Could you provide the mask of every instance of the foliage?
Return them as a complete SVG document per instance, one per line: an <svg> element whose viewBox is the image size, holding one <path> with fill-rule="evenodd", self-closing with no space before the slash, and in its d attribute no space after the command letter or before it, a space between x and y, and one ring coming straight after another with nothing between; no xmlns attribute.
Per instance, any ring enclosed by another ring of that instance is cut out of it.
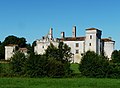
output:
<svg viewBox="0 0 120 88"><path fill-rule="evenodd" d="M50 47L49 45L45 52L46 57L51 58L52 57L56 59L59 59L58 52L57 46L56 48L51 42Z"/></svg>
<svg viewBox="0 0 120 88"><path fill-rule="evenodd" d="M65 67L63 63L62 62L57 60L53 58L49 58L48 61L46 70L47 72L47 76L50 77L61 77L65 76L66 71L65 73Z"/></svg>
<svg viewBox="0 0 120 88"><path fill-rule="evenodd" d="M109 67L109 63L106 57L100 56L92 51L87 51L89 52L86 52L84 56L82 58L81 62L79 66L79 69L82 75L90 77L106 77L107 75L107 74Z"/></svg>
<svg viewBox="0 0 120 88"><path fill-rule="evenodd" d="M71 49L67 47L69 46L66 46L65 44L65 48L63 43L61 46L63 46L58 48L56 47L51 43L49 47L48 45L48 47L45 54L43 55L36 55L32 53L28 59L27 59L25 67L25 75L31 77L46 77L44 76L53 77L61 77L69 75L71 72L70 66L70 62L67 60L65 59L69 59L67 58L71 56L67 55L69 56L66 55L70 52L67 52ZM60 48L61 50L65 49L63 50L67 49L66 50L64 55L63 52L60 52ZM62 57L59 56L62 55Z"/></svg>
<svg viewBox="0 0 120 88"><path fill-rule="evenodd" d="M35 40L32 44L32 52L34 52L34 47L36 46L36 42Z"/></svg>
<svg viewBox="0 0 120 88"><path fill-rule="evenodd" d="M63 43L64 42L60 42L58 48L58 54L61 60L63 60L63 62L68 61L66 62L70 61L70 59L72 56L71 49L68 45Z"/></svg>
<svg viewBox="0 0 120 88"><path fill-rule="evenodd" d="M34 52L32 49L32 46L29 44L27 44L26 47L28 50L28 52L26 53L30 54Z"/></svg>
<svg viewBox="0 0 120 88"><path fill-rule="evenodd" d="M10 63L11 65L11 69L13 74L18 75L24 74L24 67L26 63L26 58L24 54L20 52L16 52L11 59Z"/></svg>
<svg viewBox="0 0 120 88"><path fill-rule="evenodd" d="M108 73L108 77L111 78L120 78L120 64L118 63L110 63Z"/></svg>
<svg viewBox="0 0 120 88"><path fill-rule="evenodd" d="M29 58L27 59L24 70L25 71L25 75L29 77L44 77L46 74L46 68L47 60L45 56L37 55L31 54Z"/></svg>
<svg viewBox="0 0 120 88"><path fill-rule="evenodd" d="M15 36L11 35L11 36L6 37L2 44L5 46L5 45L12 44L16 44L20 47L25 47L26 45L26 39L22 37L23 38L19 38Z"/></svg>
<svg viewBox="0 0 120 88"><path fill-rule="evenodd" d="M4 59L5 57L5 50L3 45L1 43L0 48L0 59Z"/></svg>
<svg viewBox="0 0 120 88"><path fill-rule="evenodd" d="M18 47L22 48L27 46L26 41L26 39L22 37L23 38L20 38L12 35L7 37L6 37L4 41L1 43L0 41L0 59L4 59L5 57L5 47L4 49L5 46L10 44L14 44L18 45Z"/></svg>
<svg viewBox="0 0 120 88"><path fill-rule="evenodd" d="M51 43L49 47L47 49L45 54L47 58L48 57L49 58L48 61L48 66L49 76L55 77L59 76L57 77L64 76L68 75L72 73L72 70L70 68L70 62L69 58L70 60L72 53L71 55L70 49L71 51L70 47L69 47L65 44L62 42L60 42L57 49L57 47L56 47Z"/></svg>
<svg viewBox="0 0 120 88"><path fill-rule="evenodd" d="M0 62L0 75L2 72L2 66Z"/></svg>
<svg viewBox="0 0 120 88"><path fill-rule="evenodd" d="M120 63L120 49L119 51L117 50L116 50L114 51L113 52L111 56L112 62L115 63Z"/></svg>

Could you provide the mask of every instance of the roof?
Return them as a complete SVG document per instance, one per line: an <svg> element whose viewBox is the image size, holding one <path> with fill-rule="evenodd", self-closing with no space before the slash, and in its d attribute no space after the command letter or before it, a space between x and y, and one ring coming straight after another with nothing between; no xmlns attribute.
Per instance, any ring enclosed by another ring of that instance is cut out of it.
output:
<svg viewBox="0 0 120 88"><path fill-rule="evenodd" d="M116 42L111 39L109 38L104 38L100 40L103 40L101 41L108 42Z"/></svg>
<svg viewBox="0 0 120 88"><path fill-rule="evenodd" d="M15 44L7 44L9 45L5 45L8 46L19 46Z"/></svg>
<svg viewBox="0 0 120 88"><path fill-rule="evenodd" d="M19 51L27 51L29 49L25 48L19 48Z"/></svg>
<svg viewBox="0 0 120 88"><path fill-rule="evenodd" d="M89 28L85 30L94 30L101 31L101 30L94 28Z"/></svg>
<svg viewBox="0 0 120 88"><path fill-rule="evenodd" d="M85 39L85 37L64 37L66 38L61 38L57 40L68 41L84 41Z"/></svg>

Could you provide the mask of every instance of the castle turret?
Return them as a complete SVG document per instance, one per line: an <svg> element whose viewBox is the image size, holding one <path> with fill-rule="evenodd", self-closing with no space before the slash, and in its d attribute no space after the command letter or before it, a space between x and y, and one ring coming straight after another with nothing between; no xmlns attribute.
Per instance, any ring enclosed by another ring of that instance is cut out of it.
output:
<svg viewBox="0 0 120 88"><path fill-rule="evenodd" d="M100 51L101 47L100 42L101 38L101 34L102 34L101 30L99 30L95 28L89 28L91 29L86 29L86 33L85 46L85 52L90 51L88 50L93 51L96 53L100 54L101 50Z"/></svg>

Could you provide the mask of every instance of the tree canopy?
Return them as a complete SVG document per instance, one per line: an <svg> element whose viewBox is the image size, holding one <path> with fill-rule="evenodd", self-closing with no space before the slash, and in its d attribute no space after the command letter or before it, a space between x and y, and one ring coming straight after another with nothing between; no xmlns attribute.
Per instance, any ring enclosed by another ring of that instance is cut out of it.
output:
<svg viewBox="0 0 120 88"><path fill-rule="evenodd" d="M113 52L111 56L112 62L115 63L120 63L120 49L119 51L117 50L116 50L114 51Z"/></svg>
<svg viewBox="0 0 120 88"><path fill-rule="evenodd" d="M29 51L32 51L32 48L30 44L26 44L26 39L23 37L20 38L12 35L11 35L7 37L6 37L4 41L2 42L0 42L0 59L4 59L5 57L5 46L11 44L15 44L19 46L17 47L24 48L22 47L27 47Z"/></svg>
<svg viewBox="0 0 120 88"><path fill-rule="evenodd" d="M83 56L79 66L79 69L82 75L90 77L106 77L107 75L108 70L109 66L109 63L106 57L102 56L99 55L92 51L87 51L89 52L86 52L84 56Z"/></svg>

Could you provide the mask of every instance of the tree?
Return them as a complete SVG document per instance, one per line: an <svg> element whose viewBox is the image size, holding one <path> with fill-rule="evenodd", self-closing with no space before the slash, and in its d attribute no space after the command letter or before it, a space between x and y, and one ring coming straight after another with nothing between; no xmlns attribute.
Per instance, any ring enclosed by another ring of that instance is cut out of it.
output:
<svg viewBox="0 0 120 88"><path fill-rule="evenodd" d="M0 48L0 59L4 59L5 57L5 49L3 45L1 43Z"/></svg>
<svg viewBox="0 0 120 88"><path fill-rule="evenodd" d="M23 38L19 38L15 36L11 35L11 36L6 37L4 41L3 42L4 47L5 46L9 44L15 44L22 48L23 47L27 46L26 45L26 39L22 37Z"/></svg>
<svg viewBox="0 0 120 88"><path fill-rule="evenodd" d="M0 75L2 72L2 67L0 62Z"/></svg>
<svg viewBox="0 0 120 88"><path fill-rule="evenodd" d="M22 37L22 38L17 37L12 35L11 35L7 37L6 37L4 41L1 43L0 41L0 59L4 59L5 57L5 46L9 45L10 44L14 44L19 45L17 46L22 48L27 46L26 41L26 39Z"/></svg>
<svg viewBox="0 0 120 88"><path fill-rule="evenodd" d="M50 47L49 45L45 52L46 57L51 58L52 57L56 59L59 59L59 55L57 47L55 47L51 42Z"/></svg>
<svg viewBox="0 0 120 88"><path fill-rule="evenodd" d="M114 51L113 52L111 56L112 62L115 63L120 63L120 49L119 51L117 50L116 50Z"/></svg>
<svg viewBox="0 0 120 88"><path fill-rule="evenodd" d="M48 59L48 64L47 62L46 68L47 76L50 77L62 77L67 75L69 74L66 74L65 70L66 72L66 68L64 67L67 67L63 65L66 65L60 61L56 60L56 59L51 57L51 58Z"/></svg>
<svg viewBox="0 0 120 88"><path fill-rule="evenodd" d="M105 77L109 74L107 74L109 69L109 63L106 57L102 56L99 55L92 51L87 51L89 52L86 52L84 56L82 58L81 62L79 66L79 69L82 75L90 77Z"/></svg>
<svg viewBox="0 0 120 88"><path fill-rule="evenodd" d="M57 47L56 47L51 43L49 47L47 49L45 54L48 59L48 69L49 73L48 71L49 75L48 73L49 76L52 75L52 77L58 77L63 76L63 73L65 77L65 75L69 75L72 71L70 68L70 60L72 53L71 55L70 49L71 51L70 47L69 47L65 44L62 42L60 42L57 49ZM51 71L53 72L55 73L51 73ZM59 68L59 72L58 70Z"/></svg>
<svg viewBox="0 0 120 88"><path fill-rule="evenodd" d="M35 40L32 44L32 52L34 52L34 47L36 46L36 42Z"/></svg>
<svg viewBox="0 0 120 88"><path fill-rule="evenodd" d="M19 39L18 38L18 37L12 35L7 37L6 37L4 41L3 42L4 47L5 46L9 44L17 44Z"/></svg>
<svg viewBox="0 0 120 88"><path fill-rule="evenodd" d="M72 56L71 49L68 45L63 43L64 42L60 42L58 48L58 53L60 54L58 54L61 60L63 60L65 62L66 61L70 61L70 59Z"/></svg>
<svg viewBox="0 0 120 88"><path fill-rule="evenodd" d="M47 59L44 55L40 56L42 55L34 55L33 52L30 56L29 58L28 56L28 58L25 65L24 72L25 70L25 75L29 77L45 77L47 73L46 74L47 70L46 72Z"/></svg>
<svg viewBox="0 0 120 88"><path fill-rule="evenodd" d="M23 38L18 38L18 43L17 41L18 46L22 48L25 47L26 47L26 39L22 37Z"/></svg>
<svg viewBox="0 0 120 88"><path fill-rule="evenodd" d="M13 74L17 75L21 75L24 74L24 67L26 63L26 58L24 54L25 53L17 52L16 52L11 59L10 63L11 65L11 69L13 73Z"/></svg>

